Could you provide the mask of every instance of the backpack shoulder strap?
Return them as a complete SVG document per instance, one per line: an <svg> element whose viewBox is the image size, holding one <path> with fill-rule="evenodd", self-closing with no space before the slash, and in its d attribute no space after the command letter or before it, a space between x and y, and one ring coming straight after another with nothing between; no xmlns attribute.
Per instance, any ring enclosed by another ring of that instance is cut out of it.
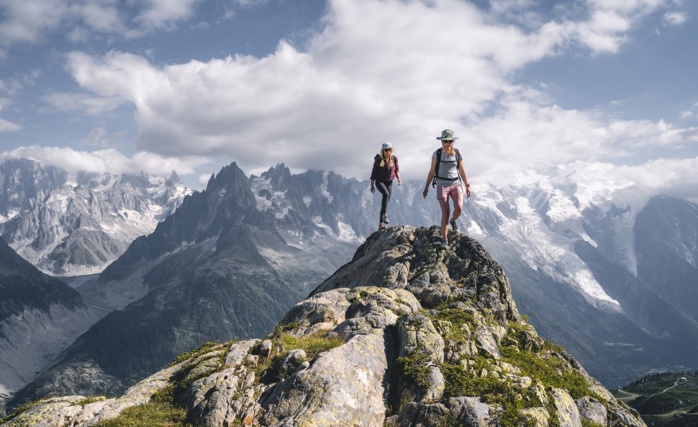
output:
<svg viewBox="0 0 698 427"><path fill-rule="evenodd" d="M458 165L459 165L462 160L462 157L458 149L455 149L456 155L457 166Z"/></svg>
<svg viewBox="0 0 698 427"><path fill-rule="evenodd" d="M441 161L442 148L438 148L436 151L436 168L432 181L432 187L436 187L436 180L438 176L440 167Z"/></svg>

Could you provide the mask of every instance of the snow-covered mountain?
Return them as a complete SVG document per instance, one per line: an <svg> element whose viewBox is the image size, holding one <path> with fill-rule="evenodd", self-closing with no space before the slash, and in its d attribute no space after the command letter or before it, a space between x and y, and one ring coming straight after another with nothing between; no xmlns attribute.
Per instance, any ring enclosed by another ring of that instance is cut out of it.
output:
<svg viewBox="0 0 698 427"><path fill-rule="evenodd" d="M627 182L611 182L600 176L587 176L589 184L575 184L557 175L531 174L520 179L519 183L503 187L481 189L468 204L463 222L467 233L481 242L503 266L511 281L513 293L521 312L528 316L541 335L564 346L594 375L609 387L622 386L644 373L656 370L693 369L698 368L698 328L696 307L698 287L695 250L698 206L686 200L667 196L651 196Z"/></svg>
<svg viewBox="0 0 698 427"><path fill-rule="evenodd" d="M358 242L343 233L352 226L344 223L339 212L346 201L363 198L363 184L331 173L313 171L294 176L282 165L258 177L249 178L233 163L211 178L205 190L187 197L177 211L158 225L153 233L136 239L125 253L102 272L97 280L88 282L78 288L89 304L110 308L114 311L98 322L66 351L62 360L15 396L14 404L42 396L77 392L85 394L114 394L160 368L178 354L196 348L204 342L262 336L269 332L291 306L301 299L352 256Z"/></svg>
<svg viewBox="0 0 698 427"><path fill-rule="evenodd" d="M185 188L175 173L167 180L142 174L100 174L81 172L71 177L65 170L24 159L9 159L0 165L0 235L24 258L45 272L57 276L73 276L99 273L120 255L136 237L152 232L159 221L171 214L191 191Z"/></svg>
<svg viewBox="0 0 698 427"><path fill-rule="evenodd" d="M257 336L274 322L287 306L348 260L366 237L377 230L380 195L370 193L368 182L344 178L331 172L315 171L293 174L282 164L249 179L234 163L212 178L204 192L191 194L177 211L159 224L152 234L136 239L126 252L96 279L78 288L89 303L115 310L75 343L61 363L22 392L20 397L34 399L54 390L62 393L115 392L156 370L172 356L207 341ZM687 200L667 196L659 197L629 181L608 179L602 167L580 165L573 171L563 168L522 175L506 186L485 186L473 181L474 195L466 202L460 230L481 242L506 271L517 305L543 337L562 345L608 387L620 386L650 371L681 368L698 369L698 328L691 302L696 290L696 205ZM390 224L429 225L439 222L440 212L432 190L427 200L422 199L422 182L407 182L395 188L389 208ZM69 376L78 371L91 373L91 379L76 385Z"/></svg>

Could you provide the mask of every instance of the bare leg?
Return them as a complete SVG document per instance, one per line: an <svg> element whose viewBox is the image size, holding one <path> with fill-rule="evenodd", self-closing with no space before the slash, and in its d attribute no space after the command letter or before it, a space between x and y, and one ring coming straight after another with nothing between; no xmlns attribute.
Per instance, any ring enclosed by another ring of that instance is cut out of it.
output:
<svg viewBox="0 0 698 427"><path fill-rule="evenodd" d="M460 217L462 213L463 199L463 195L462 191L459 190L453 198L454 202L454 207L452 220L455 221Z"/></svg>
<svg viewBox="0 0 698 427"><path fill-rule="evenodd" d="M448 229L449 224L450 206L447 198L443 199L438 199L441 208L442 216L441 220L442 236L443 239L447 239Z"/></svg>

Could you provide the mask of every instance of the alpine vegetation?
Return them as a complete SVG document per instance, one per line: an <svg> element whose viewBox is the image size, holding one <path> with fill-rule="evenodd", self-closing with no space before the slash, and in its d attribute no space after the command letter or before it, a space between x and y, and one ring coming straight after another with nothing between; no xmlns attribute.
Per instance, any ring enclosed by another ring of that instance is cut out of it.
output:
<svg viewBox="0 0 698 427"><path fill-rule="evenodd" d="M207 344L174 360L170 366L143 380L117 398L74 396L49 398L17 410L5 419L3 426L45 425L60 426L116 425L146 425L151 413L164 413L170 425L331 426L646 426L636 413L620 402L561 347L542 339L516 308L506 274L475 239L451 232L448 248L439 247L439 227L419 228L399 226L373 233L359 248L352 259L316 288L308 298L296 304L265 338Z"/></svg>

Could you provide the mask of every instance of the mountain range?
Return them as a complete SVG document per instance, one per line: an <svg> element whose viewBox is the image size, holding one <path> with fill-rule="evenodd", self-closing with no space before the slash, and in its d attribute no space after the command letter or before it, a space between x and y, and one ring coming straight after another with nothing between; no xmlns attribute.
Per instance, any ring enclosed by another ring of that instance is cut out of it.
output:
<svg viewBox="0 0 698 427"><path fill-rule="evenodd" d="M355 249L377 228L379 197L369 193L367 183L319 170L293 175L285 165L277 165L260 176L247 176L233 163L211 179L204 191L187 196L181 206L156 227L152 234L135 239L127 251L97 277L83 281L77 289L88 304L112 311L65 351L63 359L16 395L16 401L49 395L79 393L116 393L163 366L171 358L206 341L258 337L269 331L285 312L338 267L350 260ZM562 171L526 176L513 185L473 187L474 196L466 202L460 229L480 242L505 269L520 310L544 337L567 348L591 374L610 388L623 385L645 373L657 370L697 368L698 330L690 302L696 292L696 205L684 199L669 197L629 196L630 190L579 185ZM432 225L440 216L435 200L422 200L420 182L407 182L395 189L389 208L391 224Z"/></svg>
<svg viewBox="0 0 698 427"><path fill-rule="evenodd" d="M157 223L173 212L191 191L184 187L175 172L167 180L143 174L101 174L85 172L70 175L64 169L39 163L28 159L9 159L0 164L0 236L22 256L40 269L54 276L79 276L98 273L122 254L135 238L153 231Z"/></svg>
<svg viewBox="0 0 698 427"><path fill-rule="evenodd" d="M115 397L69 395L42 400L19 409L3 420L3 427L34 425L77 427L95 425L248 426L380 426L393 427L464 426L585 426L646 427L637 413L617 401L612 394L593 378L565 350L542 339L518 312L504 271L474 239L451 232L449 248L439 246L440 227L399 226L373 233L355 253L352 259L311 292L310 296L294 305L266 338L207 344L177 357L172 363Z"/></svg>

